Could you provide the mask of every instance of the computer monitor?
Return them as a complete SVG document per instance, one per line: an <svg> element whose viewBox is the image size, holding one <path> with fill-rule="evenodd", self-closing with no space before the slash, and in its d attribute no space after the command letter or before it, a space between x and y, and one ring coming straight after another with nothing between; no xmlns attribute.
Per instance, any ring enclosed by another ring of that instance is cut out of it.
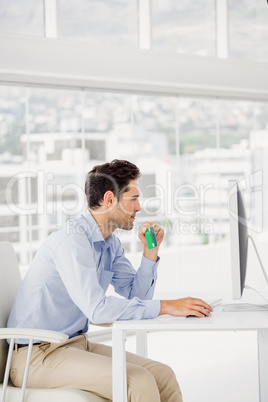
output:
<svg viewBox="0 0 268 402"><path fill-rule="evenodd" d="M253 239L248 233L248 229L245 206L241 189L237 180L229 180L228 196L230 221L230 237L231 259L232 281L232 296L233 300L241 299L242 297L245 284L247 268L248 250L248 241L251 240L253 246L260 264L267 286L268 284L268 278L260 257L257 248ZM263 308L267 308L267 305L259 306L261 305L254 305L244 304L245 310L258 310ZM225 311L237 311L239 305L229 305L229 309L225 304Z"/></svg>
<svg viewBox="0 0 268 402"><path fill-rule="evenodd" d="M248 231L245 207L243 197L237 181L235 180L229 180L229 203L230 225L230 238L231 258L232 280L232 295L233 299L241 299L245 284L247 266L248 246Z"/></svg>

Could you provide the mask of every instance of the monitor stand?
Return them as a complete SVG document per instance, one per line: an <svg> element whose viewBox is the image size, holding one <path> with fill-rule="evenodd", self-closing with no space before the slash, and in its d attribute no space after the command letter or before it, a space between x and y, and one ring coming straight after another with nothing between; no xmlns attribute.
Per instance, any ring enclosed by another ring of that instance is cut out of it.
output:
<svg viewBox="0 0 268 402"><path fill-rule="evenodd" d="M238 312L257 311L268 311L268 304L264 305L256 305L248 303L236 303L234 304L230 304L222 305L222 311L227 312Z"/></svg>
<svg viewBox="0 0 268 402"><path fill-rule="evenodd" d="M246 311L244 312L251 311L268 311L268 304L258 305L253 304L249 303L243 303L238 302L234 303L228 304L223 304L222 307L222 311L229 312L239 312ZM259 254L255 243L252 237L249 235L248 237L251 241L258 259L265 279L267 286L268 284L268 278L264 267Z"/></svg>

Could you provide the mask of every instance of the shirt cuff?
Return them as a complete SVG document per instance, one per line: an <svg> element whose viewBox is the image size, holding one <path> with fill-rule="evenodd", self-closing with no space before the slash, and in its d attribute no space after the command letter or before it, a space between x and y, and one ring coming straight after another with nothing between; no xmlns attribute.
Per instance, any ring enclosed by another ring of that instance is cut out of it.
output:
<svg viewBox="0 0 268 402"><path fill-rule="evenodd" d="M150 271L153 272L157 269L160 259L160 257L158 256L156 261L153 261L147 258L143 255L142 256L141 266L145 269Z"/></svg>
<svg viewBox="0 0 268 402"><path fill-rule="evenodd" d="M150 319L155 318L158 316L159 316L161 305L161 304L160 300L144 300L145 308L143 316L143 319Z"/></svg>

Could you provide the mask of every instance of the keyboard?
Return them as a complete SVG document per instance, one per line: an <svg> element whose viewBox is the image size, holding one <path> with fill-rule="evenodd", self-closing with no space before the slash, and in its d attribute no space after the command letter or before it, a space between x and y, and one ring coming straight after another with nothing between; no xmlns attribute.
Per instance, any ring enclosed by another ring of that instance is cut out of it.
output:
<svg viewBox="0 0 268 402"><path fill-rule="evenodd" d="M210 300L205 300L207 304L209 304L213 309L218 306L222 304L222 299L208 299Z"/></svg>

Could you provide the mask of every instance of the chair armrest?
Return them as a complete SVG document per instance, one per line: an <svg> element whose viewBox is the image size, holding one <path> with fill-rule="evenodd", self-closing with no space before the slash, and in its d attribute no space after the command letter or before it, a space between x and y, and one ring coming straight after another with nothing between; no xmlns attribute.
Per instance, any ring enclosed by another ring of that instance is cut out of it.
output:
<svg viewBox="0 0 268 402"><path fill-rule="evenodd" d="M60 343L66 341L69 337L69 336L63 333L55 331L39 329L17 328L0 328L0 339L34 339L51 343Z"/></svg>

